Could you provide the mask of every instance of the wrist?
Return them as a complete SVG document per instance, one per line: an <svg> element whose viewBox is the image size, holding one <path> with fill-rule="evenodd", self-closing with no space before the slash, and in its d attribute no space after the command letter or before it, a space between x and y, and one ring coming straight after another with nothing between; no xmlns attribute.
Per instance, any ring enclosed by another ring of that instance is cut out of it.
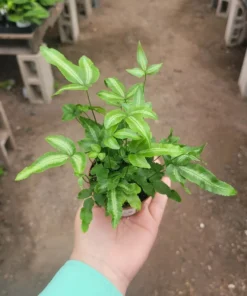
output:
<svg viewBox="0 0 247 296"><path fill-rule="evenodd" d="M72 260L76 260L88 265L97 271L101 274L107 279L108 279L124 296L130 283L130 280L124 275L119 271L110 266L109 265L105 260L100 259L93 255L89 254L85 254L85 253L82 255L78 252L74 250L71 255L70 258Z"/></svg>

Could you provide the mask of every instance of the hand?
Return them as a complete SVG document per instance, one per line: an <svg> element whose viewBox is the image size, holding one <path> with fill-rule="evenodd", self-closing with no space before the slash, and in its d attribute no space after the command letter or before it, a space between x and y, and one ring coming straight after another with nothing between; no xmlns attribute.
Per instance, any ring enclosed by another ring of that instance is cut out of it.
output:
<svg viewBox="0 0 247 296"><path fill-rule="evenodd" d="M89 265L105 276L118 288L121 293L125 294L128 286L143 264L146 260L157 236L158 230L167 201L167 197L157 193L154 199L148 198L143 204L142 210L133 216L121 219L120 223L116 229L112 228L110 217L105 217L105 210L96 206L93 210L93 220L87 233L82 233L81 229L80 208L78 211L75 220L75 243L71 259L81 261ZM163 181L170 187L170 179L164 176Z"/></svg>

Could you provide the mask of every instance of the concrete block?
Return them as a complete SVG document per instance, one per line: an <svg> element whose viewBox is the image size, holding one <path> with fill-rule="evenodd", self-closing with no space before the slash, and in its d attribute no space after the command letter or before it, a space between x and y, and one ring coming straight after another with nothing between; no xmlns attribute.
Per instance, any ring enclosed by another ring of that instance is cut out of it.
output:
<svg viewBox="0 0 247 296"><path fill-rule="evenodd" d="M40 53L35 54L25 54L17 55L17 58L20 70L25 87L27 96L30 102L35 104L50 103L52 99L52 96L54 92L54 80L50 64L48 64Z"/></svg>
<svg viewBox="0 0 247 296"><path fill-rule="evenodd" d="M242 2L243 1L237 0L231 0L229 8L229 12L226 29L225 34L225 42L228 47L233 47L241 44L244 40L246 36L246 8Z"/></svg>
<svg viewBox="0 0 247 296"><path fill-rule="evenodd" d="M216 15L219 17L227 18L229 13L230 4L231 0L218 0L217 8L216 11Z"/></svg>
<svg viewBox="0 0 247 296"><path fill-rule="evenodd" d="M64 9L61 15L60 16L58 23L61 42L66 43L74 43L78 40L80 31L79 26L77 9L76 0L66 0Z"/></svg>
<svg viewBox="0 0 247 296"><path fill-rule="evenodd" d="M93 5L98 5L98 1L95 2L91 0L77 0L77 4L79 8L79 12L84 14L87 16L85 17L90 17L91 14L92 16L93 9Z"/></svg>
<svg viewBox="0 0 247 296"><path fill-rule="evenodd" d="M11 165L16 147L15 141L5 112L2 104L0 101L0 159L3 163L5 167L9 169Z"/></svg>
<svg viewBox="0 0 247 296"><path fill-rule="evenodd" d="M241 94L243 97L247 97L247 50L246 52L242 66L242 67L239 78L238 83L240 90Z"/></svg>

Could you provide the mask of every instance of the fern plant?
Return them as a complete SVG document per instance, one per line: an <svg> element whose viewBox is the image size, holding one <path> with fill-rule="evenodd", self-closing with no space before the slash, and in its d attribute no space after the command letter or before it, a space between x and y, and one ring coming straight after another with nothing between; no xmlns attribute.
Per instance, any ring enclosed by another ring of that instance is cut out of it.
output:
<svg viewBox="0 0 247 296"><path fill-rule="evenodd" d="M116 78L108 78L104 80L107 90L100 91L97 95L108 105L114 108L110 112L101 107L91 105L89 90L92 85L98 81L100 74L99 70L89 58L82 56L77 66L68 60L57 50L42 46L41 52L47 62L57 67L70 84L64 86L55 94L59 94L65 91L84 91L89 104L67 104L63 106L63 121L76 120L81 125L85 132L85 137L78 142L78 148L74 141L61 135L49 136L45 139L56 151L46 153L17 175L16 181L24 180L33 174L42 172L48 169L61 166L68 162L71 164L81 190L77 198L84 201L81 211L82 230L86 232L93 217L93 206L97 205L104 208L106 214L111 216L113 228L117 227L122 215L124 207L129 206L137 210L141 209L142 201L149 196L154 197L155 192L165 194L171 199L180 202L181 198L177 192L166 185L161 180L164 175L169 176L173 182L179 182L188 194L189 192L185 182L191 182L210 192L226 196L236 195L236 190L228 184L220 180L202 165L201 154L205 146L204 145L196 147L181 144L179 137L174 137L172 129L167 138L156 141L152 134L146 119L157 120L157 115L152 109L152 104L146 101L144 95L147 77L158 73L163 64L148 65L148 60L140 42L137 49L137 59L138 67L126 70L132 75L142 79L142 82L133 85L128 89ZM89 174L85 172L86 164L88 159L92 162ZM156 158L163 158L163 164L155 163ZM101 116L101 120L96 119L96 112ZM82 187L87 183L86 189Z"/></svg>

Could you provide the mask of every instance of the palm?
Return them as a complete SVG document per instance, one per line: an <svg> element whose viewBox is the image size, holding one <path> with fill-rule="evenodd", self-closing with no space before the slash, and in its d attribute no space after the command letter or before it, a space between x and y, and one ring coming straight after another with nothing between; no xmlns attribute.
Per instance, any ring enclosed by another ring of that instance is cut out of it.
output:
<svg viewBox="0 0 247 296"><path fill-rule="evenodd" d="M131 281L146 259L155 240L160 222L166 202L165 197L158 194L152 201L150 198L145 202L141 211L135 215L127 218L123 218L117 228L113 230L109 216L105 218L105 211L101 208L95 207L93 211L94 219L90 226L89 231L85 234L81 232L79 212L77 213L75 227L76 227L75 248L72 255L72 259L78 259L90 265L103 274L104 274L114 283L115 277L121 279L121 285L125 286ZM170 186L170 180L166 178L163 180ZM119 290L123 290L121 286Z"/></svg>

